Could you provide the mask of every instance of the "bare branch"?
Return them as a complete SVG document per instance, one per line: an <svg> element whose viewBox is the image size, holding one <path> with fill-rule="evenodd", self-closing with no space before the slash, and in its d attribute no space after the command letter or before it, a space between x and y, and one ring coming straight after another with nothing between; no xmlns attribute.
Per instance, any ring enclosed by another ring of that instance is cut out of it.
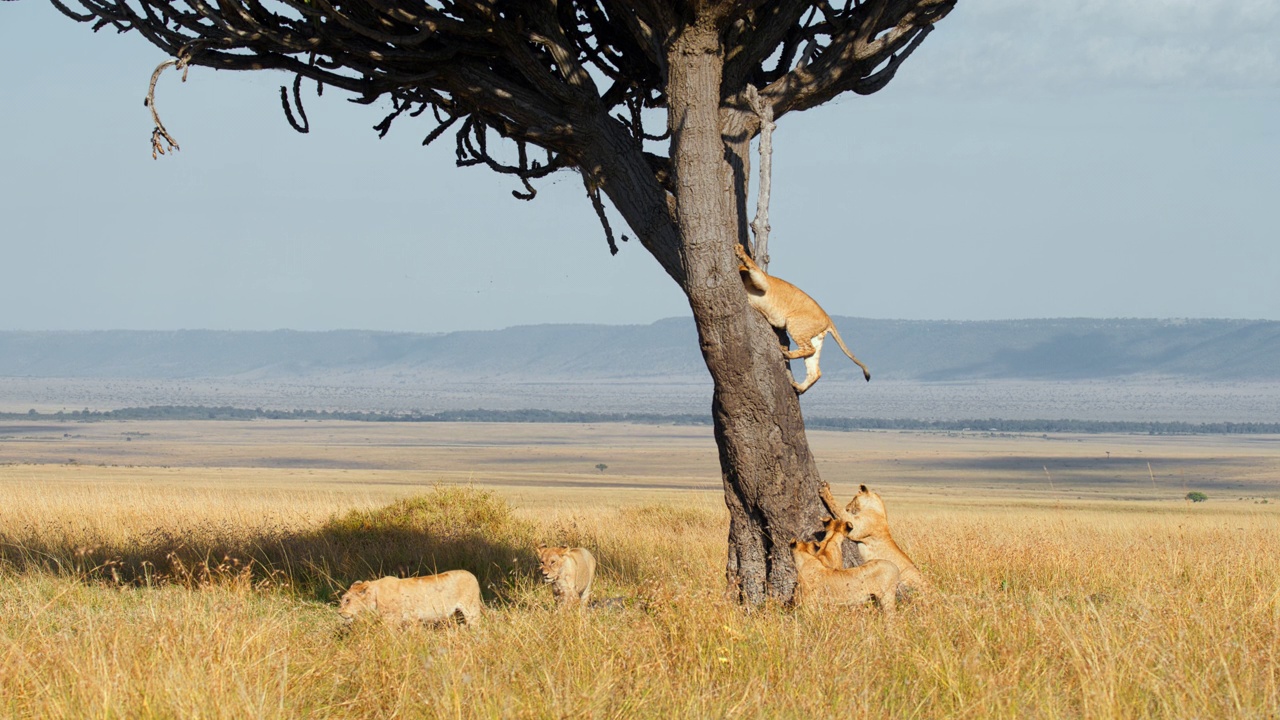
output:
<svg viewBox="0 0 1280 720"><path fill-rule="evenodd" d="M479 165L520 178L516 197L532 198L534 181L562 168L581 167L585 155L627 154L629 171L649 174L629 178L627 192L636 192L636 182L648 183L646 207L671 204L674 187L671 159L651 144L671 141L669 130L658 135L646 129L647 114L666 107L667 52L685 24L695 17L712 18L725 62L721 82L726 144L764 132L762 118L810 108L845 92L870 93L882 88L956 0L867 0L839 3L817 0L460 0L423 3L396 0L110 0L51 0L58 10L74 20L138 33L173 58L163 67L196 65L233 70L281 69L293 77L280 91L285 118L300 133L311 128L300 94L303 77L351 93L353 101L367 105L390 98L391 108L374 129L384 137L393 125L430 111L435 122L424 133L424 145L455 129L458 165ZM179 149L153 109L153 155ZM622 191L610 177L595 175L595 197L605 191L618 207ZM767 240L767 203L757 203L756 241ZM758 106L753 107L746 88L758 89ZM542 148L547 159L532 160L532 147ZM613 147L587 149L607 136ZM148 106L154 103L155 73L148 93ZM674 265L664 255L663 266L675 275Z"/></svg>
<svg viewBox="0 0 1280 720"><path fill-rule="evenodd" d="M73 11L58 0L49 0L58 11L70 18L79 22L85 22L92 21L97 19L94 14L81 14Z"/></svg>
<svg viewBox="0 0 1280 720"><path fill-rule="evenodd" d="M583 170L581 175L589 198L605 233L606 239L611 255L615 255L619 252L610 223L607 217L606 210L601 197L599 184L592 179L587 171ZM626 240L625 234L622 239Z"/></svg>
<svg viewBox="0 0 1280 720"><path fill-rule="evenodd" d="M751 254L761 269L767 270L769 261L768 248L769 235L771 228L768 215L771 187L771 159L772 151L771 138L774 127L772 106L763 100L753 85L748 85L746 89L747 98L760 120L760 139L759 143L760 167L759 193L756 208L756 215L750 225L754 238L754 245Z"/></svg>
<svg viewBox="0 0 1280 720"><path fill-rule="evenodd" d="M810 42L814 56L811 63L803 62L770 84L763 93L773 105L775 119L791 111L807 109L823 103L844 92L852 91L867 94L878 90L891 79L903 60L916 49L935 23L947 15L955 4L955 0L868 0L844 13L828 10L831 20L825 20L823 29L831 38L826 45L821 44L819 32Z"/></svg>
<svg viewBox="0 0 1280 720"><path fill-rule="evenodd" d="M294 119L289 100L288 91L285 86L281 86L280 93L282 106L289 124L298 132L304 134L309 133L309 123L301 100L300 91L302 75L297 74L293 84L293 98L301 120L301 124Z"/></svg>
<svg viewBox="0 0 1280 720"><path fill-rule="evenodd" d="M166 61L159 64L152 74L144 104L150 110L154 125L151 141L153 159L157 159L159 155L164 155L167 151L179 151L180 147L177 142L169 133L161 121L155 106L155 90L159 77L166 68L173 66L183 70L182 81L187 81L187 55L177 59Z"/></svg>
<svg viewBox="0 0 1280 720"><path fill-rule="evenodd" d="M736 89L753 79L752 75L762 72L761 64L777 50L781 44L798 31L797 24L810 5L809 0L776 0L772 2L760 3L758 8L744 14L742 21L744 29L736 41L726 44L726 60L724 74L724 87Z"/></svg>

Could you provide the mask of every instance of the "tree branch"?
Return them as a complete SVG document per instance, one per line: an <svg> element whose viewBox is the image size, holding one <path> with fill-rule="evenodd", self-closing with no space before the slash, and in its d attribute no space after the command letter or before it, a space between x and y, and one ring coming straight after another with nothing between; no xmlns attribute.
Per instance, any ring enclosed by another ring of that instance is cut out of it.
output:
<svg viewBox="0 0 1280 720"><path fill-rule="evenodd" d="M181 148L164 126L156 109L154 96L157 83L160 76L164 70L173 65L183 71L182 78L184 83L187 78L187 57L182 57L177 59L163 62L155 69L151 77L144 104L150 111L154 125L151 141L153 159L157 159L159 155L165 155L167 150L177 152Z"/></svg>
<svg viewBox="0 0 1280 720"><path fill-rule="evenodd" d="M760 139L759 143L760 165L760 177L755 217L750 224L754 238L754 245L751 255L762 269L766 271L769 263L768 246L770 227L768 214L771 189L771 159L772 151L771 138L774 127L772 106L763 100L754 85L747 85L746 90L747 98L760 120Z"/></svg>
<svg viewBox="0 0 1280 720"><path fill-rule="evenodd" d="M389 97L392 108L374 128L383 137L394 123L431 111L435 121L423 138L426 145L456 127L457 162L463 166L480 165L521 179L520 199L534 196L532 182L558 169L584 166L586 156L627 155L629 187L645 182L645 205L667 215L675 188L670 157L652 144L670 140L670 135L645 132L646 113L666 107L667 57L675 38L697 17L717 34L724 59L721 89L725 144L747 141L762 129L761 118L813 107L843 92L871 93L884 86L956 0L864 0L835 7L826 0L444 0L428 3L405 0L69 0L50 0L59 11L76 21L138 33L182 64L234 70L280 69L292 75L292 88L282 86L281 105L289 125L304 133L310 127L301 92L303 77L351 93L355 102L370 104ZM637 213L622 210L621 189L597 168L585 168L596 178L595 197L608 193L629 223L639 222ZM153 109L153 154L179 149ZM665 269L678 275L667 249L659 249ZM531 160L528 146L542 147L547 159ZM746 88L756 87L761 105L753 109ZM768 230L766 213L757 218L757 237ZM506 141L500 153L493 137ZM597 145L607 136L607 152Z"/></svg>
<svg viewBox="0 0 1280 720"><path fill-rule="evenodd" d="M829 44L821 46L816 36L812 43L816 56L811 64L800 64L768 86L763 92L773 106L775 120L788 112L807 109L821 104L844 92L853 91L867 94L878 90L891 79L903 60L915 50L937 21L945 17L955 5L955 0L870 0L852 9L847 17L842 18L837 29L833 27Z"/></svg>

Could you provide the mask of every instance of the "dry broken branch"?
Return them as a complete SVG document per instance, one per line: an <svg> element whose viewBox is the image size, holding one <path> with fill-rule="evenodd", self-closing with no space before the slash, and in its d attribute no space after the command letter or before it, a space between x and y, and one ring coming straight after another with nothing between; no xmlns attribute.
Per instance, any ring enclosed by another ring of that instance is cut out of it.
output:
<svg viewBox="0 0 1280 720"><path fill-rule="evenodd" d="M771 189L771 179L772 133L776 125L773 121L772 106L761 98L755 86L749 84L746 88L747 99L760 121L760 137L759 141L760 169L759 190L755 217L750 224L754 238L754 246L751 253L754 260L763 270L767 270L769 261L768 248L769 235L771 228L768 215Z"/></svg>
<svg viewBox="0 0 1280 720"><path fill-rule="evenodd" d="M167 151L177 151L181 148L176 141L169 133L160 119L155 104L155 90L159 78L165 69L172 66L182 70L182 81L186 82L188 69L188 56L184 55L176 59L163 62L159 64L152 74L144 103L149 109L153 120L154 126L151 139L153 159L157 159L159 155L164 155Z"/></svg>

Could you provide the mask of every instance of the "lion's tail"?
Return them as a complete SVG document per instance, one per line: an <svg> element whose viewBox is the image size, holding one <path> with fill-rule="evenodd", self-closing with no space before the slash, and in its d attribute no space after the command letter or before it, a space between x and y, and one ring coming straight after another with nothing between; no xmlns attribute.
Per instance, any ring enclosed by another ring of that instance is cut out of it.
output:
<svg viewBox="0 0 1280 720"><path fill-rule="evenodd" d="M863 370L864 377L866 381L870 380L871 376L870 372L866 365L859 360L847 347L833 324L829 327L831 333L844 353L856 364Z"/></svg>

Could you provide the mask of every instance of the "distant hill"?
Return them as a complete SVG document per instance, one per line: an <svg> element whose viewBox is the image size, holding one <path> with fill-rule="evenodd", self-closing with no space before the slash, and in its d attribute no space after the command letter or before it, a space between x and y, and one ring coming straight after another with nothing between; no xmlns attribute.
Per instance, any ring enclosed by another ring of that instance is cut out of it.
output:
<svg viewBox="0 0 1280 720"><path fill-rule="evenodd" d="M578 325L519 326L502 330L423 334L358 331L304 332L175 331L0 332L0 377L166 378L227 378L245 379L328 378L339 376L464 378L518 381L673 379L706 380L691 319L673 318L636 326ZM1154 375L1194 377L1203 380L1280 381L1280 322L1231 320L1064 319L991 321L910 321L836 317L835 321L847 343L879 378L927 381L994 379L1060 380ZM861 376L832 342L824 350L824 378L853 381Z"/></svg>

